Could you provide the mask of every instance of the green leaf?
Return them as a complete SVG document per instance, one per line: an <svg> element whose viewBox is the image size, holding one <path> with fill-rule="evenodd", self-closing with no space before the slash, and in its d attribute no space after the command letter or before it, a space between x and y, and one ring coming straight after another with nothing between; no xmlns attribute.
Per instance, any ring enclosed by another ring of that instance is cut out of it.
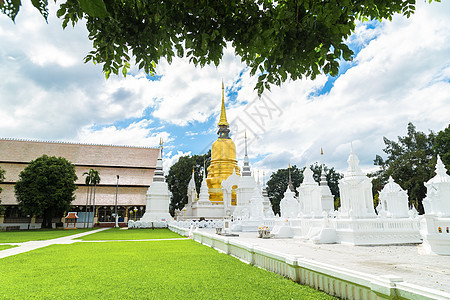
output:
<svg viewBox="0 0 450 300"><path fill-rule="evenodd" d="M21 4L21 0L4 0L4 1L0 7L0 9L2 13L7 15L13 22L15 22L15 18L17 15L20 9Z"/></svg>
<svg viewBox="0 0 450 300"><path fill-rule="evenodd" d="M82 9L85 13L91 17L95 17L102 18L109 16L109 14L106 8L105 3L101 0L78 0L79 3Z"/></svg>
<svg viewBox="0 0 450 300"><path fill-rule="evenodd" d="M46 0L31 0L32 3L34 7L38 9L38 10L45 19L47 21L48 14L48 10L47 5L48 7L48 1Z"/></svg>

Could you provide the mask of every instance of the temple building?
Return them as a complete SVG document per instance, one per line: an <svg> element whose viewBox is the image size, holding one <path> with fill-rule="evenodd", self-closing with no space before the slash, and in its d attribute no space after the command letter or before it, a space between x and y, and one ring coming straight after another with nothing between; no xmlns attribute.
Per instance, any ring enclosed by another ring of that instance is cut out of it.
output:
<svg viewBox="0 0 450 300"><path fill-rule="evenodd" d="M207 176L203 178L202 186L200 195L197 195L193 172L188 188L188 202L184 208L182 215L187 218L222 218L227 215L231 215L238 202L238 188L240 176L240 169L237 165L236 152L236 147L233 141L230 137L230 130L226 115L224 90L224 86L222 81L222 97L220 118L218 124L219 129L217 133L219 138L212 144L211 155L211 163L207 170ZM245 200L241 196L241 202Z"/></svg>
<svg viewBox="0 0 450 300"><path fill-rule="evenodd" d="M31 161L45 154L51 156L64 157L75 165L77 177L75 199L72 203L72 209L82 217L85 211L87 199L87 187L83 173L88 171L92 168L98 171L101 179L100 184L96 187L95 204L95 215L91 212L89 220L102 223L113 222L113 215L115 211L116 205L120 222L125 222L129 219L138 219L145 213L146 193L153 180L159 149L155 148L83 144L59 142L48 142L7 139L0 139L0 167L6 171L4 181L0 186L4 189L0 195L2 204L6 209L4 216L0 216L0 226L16 224L28 224L34 221L36 225L40 224L41 220L22 214L19 208L14 192L14 186L18 179L18 175L27 165ZM118 193L116 204L116 188ZM92 207L93 202L87 204Z"/></svg>
<svg viewBox="0 0 450 300"><path fill-rule="evenodd" d="M222 181L226 179L235 172L239 177L239 167L237 166L236 153L236 148L234 143L230 136L229 123L227 122L224 95L224 87L222 81L222 102L220 118L218 125L219 129L217 133L219 138L213 143L211 151L211 163L209 167L206 181L208 186L209 198L210 201L215 204L223 204ZM235 186L231 196L231 204L236 206L236 188Z"/></svg>

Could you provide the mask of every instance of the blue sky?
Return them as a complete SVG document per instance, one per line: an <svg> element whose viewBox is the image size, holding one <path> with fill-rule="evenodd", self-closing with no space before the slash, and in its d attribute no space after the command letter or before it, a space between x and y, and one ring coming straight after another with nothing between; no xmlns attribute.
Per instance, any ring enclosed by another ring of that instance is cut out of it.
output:
<svg viewBox="0 0 450 300"><path fill-rule="evenodd" d="M92 49L84 25L79 23L75 28L61 29L61 22L55 16L55 4L50 2L51 13L47 24L26 0L14 25L5 15L0 15L0 119L0 137L156 147L161 137L165 142L165 167L169 168L181 155L206 153L216 138L216 125L220 109L221 81L225 82L228 119L232 126L233 138L237 146L238 159L243 160L243 131L248 130L250 159L254 168L269 173L290 163L300 166L321 161L342 171L346 170L351 141L361 161L362 170L374 171L373 160L376 154L383 154L383 136L393 139L406 134L407 122L413 122L420 131L440 131L450 124L450 1L428 4L418 1L416 14L409 18L394 16L393 21L360 23L348 41L355 54L353 62L342 62L339 77L320 76L315 80L304 79L286 82L280 87L274 87L259 100L254 89L256 80L230 47L226 49L220 66L196 68L185 59L176 58L170 65L164 59L158 64L156 76L151 77L133 67L128 77L112 76L106 81L101 71L101 66L83 63L83 58ZM321 157L320 148L326 153Z"/></svg>

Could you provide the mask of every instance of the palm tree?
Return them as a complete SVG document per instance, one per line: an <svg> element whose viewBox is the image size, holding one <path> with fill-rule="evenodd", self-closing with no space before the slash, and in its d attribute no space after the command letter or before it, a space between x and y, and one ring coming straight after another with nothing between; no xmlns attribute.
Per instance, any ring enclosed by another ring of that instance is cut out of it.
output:
<svg viewBox="0 0 450 300"><path fill-rule="evenodd" d="M87 187L87 196L85 210L85 228L87 227L88 215L87 216L88 212L89 196L89 194L91 181L91 177L90 173L92 172L85 172L84 171L83 176L87 175L85 179L85 183Z"/></svg>
<svg viewBox="0 0 450 300"><path fill-rule="evenodd" d="M99 184L101 179L97 170L91 169L90 168L91 184L95 185L94 186L93 199L93 208L94 218L95 216L95 198L96 188L97 184Z"/></svg>

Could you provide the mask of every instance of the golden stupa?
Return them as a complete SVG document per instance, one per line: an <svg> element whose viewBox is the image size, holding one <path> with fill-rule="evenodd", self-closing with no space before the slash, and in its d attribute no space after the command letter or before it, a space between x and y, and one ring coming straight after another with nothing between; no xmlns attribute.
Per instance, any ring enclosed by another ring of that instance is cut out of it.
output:
<svg viewBox="0 0 450 300"><path fill-rule="evenodd" d="M237 175L239 175L239 168L237 165L235 144L229 136L230 131L228 121L227 123L224 99L224 87L222 81L222 102L220 119L218 125L219 129L218 132L218 139L213 143L211 153L211 163L208 169L208 173L206 181L208 186L209 200L214 203L223 203L222 181L227 179L233 172L234 169ZM236 193L233 188L231 199L231 204L236 206Z"/></svg>

